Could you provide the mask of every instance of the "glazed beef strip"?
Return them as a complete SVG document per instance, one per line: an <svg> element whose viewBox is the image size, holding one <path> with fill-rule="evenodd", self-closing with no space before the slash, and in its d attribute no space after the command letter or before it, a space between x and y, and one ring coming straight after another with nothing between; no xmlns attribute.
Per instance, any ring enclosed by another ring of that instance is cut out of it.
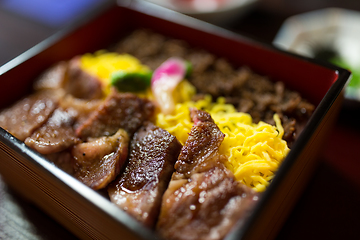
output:
<svg viewBox="0 0 360 240"><path fill-rule="evenodd" d="M26 97L20 100L10 107L4 110L0 114L0 126L12 134L20 140L23 141L28 137L38 128L47 121L53 112L57 107L59 98L63 93L58 91L46 90L48 91L40 91Z"/></svg>
<svg viewBox="0 0 360 240"><path fill-rule="evenodd" d="M219 147L223 139L223 134L211 118L209 114L201 110L191 109L191 116L194 122L188 139L183 147L178 160L175 165L176 171L173 175L168 188L164 194L160 213L156 228L158 232L164 239L173 240L223 239L229 232L235 224L241 224L250 214L259 197L257 193L250 188L236 181L231 171L226 168L222 162L222 157L219 153Z"/></svg>
<svg viewBox="0 0 360 240"><path fill-rule="evenodd" d="M80 142L80 139L76 136L74 131L73 126L77 113L70 109L66 110L59 108L57 108L50 117L46 123L39 128L29 137L25 139L25 144L34 149L40 153L45 154L49 154L59 152L64 150Z"/></svg>
<svg viewBox="0 0 360 240"><path fill-rule="evenodd" d="M171 181L168 189L165 193L157 226L160 236L168 240L216 240L223 239L231 230L237 224L241 224L251 213L251 211L258 200L258 194L248 187L237 182L230 171L224 168L215 167L206 172L193 174L190 179L176 180Z"/></svg>
<svg viewBox="0 0 360 240"><path fill-rule="evenodd" d="M218 153L220 145L222 142L225 136L219 129L211 117L209 113L192 108L190 111L192 121L193 120L194 124L185 145L183 147L175 166L176 170L172 178L177 179L188 178L195 173L199 172L203 172L216 166L222 163L225 159Z"/></svg>
<svg viewBox="0 0 360 240"><path fill-rule="evenodd" d="M114 182L110 184L108 190L111 201L148 227L152 228L155 224L159 214L162 196L167 187L174 169L174 164L182 146L175 136L164 130L148 122L135 133L131 143L129 161L128 165L125 170L124 174L119 176Z"/></svg>
<svg viewBox="0 0 360 240"><path fill-rule="evenodd" d="M128 154L129 138L127 132L120 128L113 136L106 136L95 139L91 141L78 144L72 148L71 153L74 159L74 165L75 177L88 186L95 190L101 189L105 187L116 178L125 164Z"/></svg>
<svg viewBox="0 0 360 240"><path fill-rule="evenodd" d="M120 128L126 129L130 137L143 123L143 122L150 119L154 112L154 106L152 102L146 99L142 99L131 93L120 93L113 89L113 90L95 112L94 111L85 122L76 129L77 134L81 139L93 138L112 135Z"/></svg>
<svg viewBox="0 0 360 240"><path fill-rule="evenodd" d="M76 119L74 123L74 129L76 129L86 121L93 112L99 108L99 107L103 102L104 101L99 99L95 99L89 100L76 98L69 94L67 94L67 95L60 99L59 102L59 107L63 108L76 113Z"/></svg>

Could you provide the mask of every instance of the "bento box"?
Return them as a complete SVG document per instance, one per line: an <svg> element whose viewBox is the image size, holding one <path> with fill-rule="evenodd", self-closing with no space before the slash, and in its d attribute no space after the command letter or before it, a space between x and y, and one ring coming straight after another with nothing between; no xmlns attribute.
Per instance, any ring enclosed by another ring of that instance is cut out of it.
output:
<svg viewBox="0 0 360 240"><path fill-rule="evenodd" d="M136 29L149 29L165 36L185 41L191 46L204 49L221 58L225 58L235 66L246 66L256 73L284 83L286 87L297 91L316 107L297 138L268 186L245 222L238 223L226 234L225 239L270 239L275 237L305 186L317 162L317 156L342 104L344 89L352 73L330 64L325 65L316 61L277 49L241 36L237 34L146 2L134 0L132 1L109 1L91 15L67 29L58 33L6 64L0 67L0 82L1 86L0 105L1 110L30 93L34 80L45 70L57 62L69 60L76 56L106 48ZM115 205L100 191L95 191L51 163L41 154L29 147L4 129L0 127L0 174L8 184L35 204L81 239L162 239L154 230L145 226Z"/></svg>

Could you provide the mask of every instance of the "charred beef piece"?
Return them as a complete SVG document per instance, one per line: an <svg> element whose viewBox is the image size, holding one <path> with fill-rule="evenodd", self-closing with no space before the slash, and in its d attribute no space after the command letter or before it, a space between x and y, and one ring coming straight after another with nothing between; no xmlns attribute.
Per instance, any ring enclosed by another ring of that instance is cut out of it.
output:
<svg viewBox="0 0 360 240"><path fill-rule="evenodd" d="M230 171L224 168L216 167L206 172L194 174L189 179L175 180L171 181L168 189L165 193L161 211L157 225L157 229L159 233L164 239L171 240L215 240L223 239L231 230L237 224L241 225L244 220L250 215L252 210L258 199L258 194L246 186L237 182Z"/></svg>
<svg viewBox="0 0 360 240"><path fill-rule="evenodd" d="M191 117L194 121L194 125L175 165L176 171L173 175L168 188L164 194L158 222L156 228L160 235L166 239L177 240L184 239L189 240L194 239L223 239L233 226L241 221L245 220L252 210L253 205L258 201L258 195L252 189L236 181L233 175L224 165L222 161L223 157L219 155L219 147L223 140L224 135L213 121L208 113L195 109L191 109Z"/></svg>
<svg viewBox="0 0 360 240"><path fill-rule="evenodd" d="M62 92L54 91L40 91L28 96L17 102L12 106L4 110L0 114L0 126L11 133L20 140L23 141L28 137L38 128L47 121L50 116L57 107L58 100Z"/></svg>
<svg viewBox="0 0 360 240"><path fill-rule="evenodd" d="M123 129L119 129L113 136L102 137L88 142L75 145L72 149L71 153L74 159L74 165L75 177L88 186L95 190L101 189L107 186L110 182L114 180L121 171L126 161L128 154L129 136Z"/></svg>
<svg viewBox="0 0 360 240"><path fill-rule="evenodd" d="M153 103L146 99L142 99L131 93L119 93L113 89L113 90L96 111L92 113L88 119L80 126L76 130L77 135L82 139L93 138L112 135L120 128L122 128L126 130L130 136L147 120L154 114L154 107Z"/></svg>
<svg viewBox="0 0 360 240"><path fill-rule="evenodd" d="M162 196L167 187L174 169L174 164L182 146L176 138L165 130L155 126L151 123L147 123L136 132L131 142L129 163L123 175L119 176L109 187L108 190L111 201L148 227L154 227L156 221L160 210Z"/></svg>
<svg viewBox="0 0 360 240"><path fill-rule="evenodd" d="M76 98L69 94L67 94L67 95L60 99L59 102L59 107L69 110L75 113L76 113L76 119L74 125L74 129L76 129L87 120L92 113L99 108L103 101L104 100L96 99L89 100Z"/></svg>
<svg viewBox="0 0 360 240"><path fill-rule="evenodd" d="M45 154L49 154L59 152L64 150L75 144L79 143L80 139L76 136L73 128L73 124L75 120L76 112L69 110L64 110L58 107L53 113L46 123L39 128L29 137L25 139L25 144L34 149L40 153Z"/></svg>
<svg viewBox="0 0 360 240"><path fill-rule="evenodd" d="M225 136L214 122L209 113L192 108L190 111L191 117L194 123L188 138L182 149L175 166L176 171L173 176L173 179L189 178L194 173L206 171L222 163L224 159L218 153L220 145L222 142Z"/></svg>
<svg viewBox="0 0 360 240"><path fill-rule="evenodd" d="M64 88L66 92L72 95L77 98L86 99L97 99L103 97L102 87L102 83L97 77L90 74L84 71L81 67L80 56L77 56L70 60L68 64L67 78L64 83Z"/></svg>

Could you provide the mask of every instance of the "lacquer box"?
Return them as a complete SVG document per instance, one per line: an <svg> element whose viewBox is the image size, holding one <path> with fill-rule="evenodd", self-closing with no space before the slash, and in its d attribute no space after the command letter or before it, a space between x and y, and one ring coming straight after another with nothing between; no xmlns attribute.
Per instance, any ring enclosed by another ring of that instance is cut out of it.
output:
<svg viewBox="0 0 360 240"><path fill-rule="evenodd" d="M227 59L236 66L248 66L255 72L283 82L288 87L297 91L317 107L282 164L273 180L256 206L252 215L241 228L234 228L225 239L270 239L275 237L305 186L317 161L317 154L323 145L325 137L335 120L343 98L343 89L350 77L350 72L332 65L327 65L268 46L215 26L174 12L149 3L135 1L108 1L103 7L81 21L49 38L0 68L0 83L1 87L0 104L2 109L29 93L34 79L43 71L58 61L71 59L73 56L105 48L135 29L146 28L170 37L184 40L192 46L199 47ZM0 127L0 173L7 183L72 232L81 239L159 239L156 233L143 226L100 194L87 187L49 162L40 154L31 149Z"/></svg>

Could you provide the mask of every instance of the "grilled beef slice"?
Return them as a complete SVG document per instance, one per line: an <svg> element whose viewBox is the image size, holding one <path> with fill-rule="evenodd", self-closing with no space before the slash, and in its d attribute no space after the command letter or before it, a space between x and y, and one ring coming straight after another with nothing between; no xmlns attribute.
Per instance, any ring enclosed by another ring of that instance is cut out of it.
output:
<svg viewBox="0 0 360 240"><path fill-rule="evenodd" d="M75 132L73 128L73 124L75 120L76 112L69 110L64 110L58 107L53 113L46 123L39 128L29 137L25 139L25 144L34 149L40 153L45 154L49 154L59 152L64 150L75 144L80 142L80 139L76 137Z"/></svg>
<svg viewBox="0 0 360 240"><path fill-rule="evenodd" d="M44 123L45 123L56 108L57 108L60 92L56 91L40 91L26 97L20 100L10 107L4 110L0 114L0 126L12 134L20 140L23 141L28 137L38 128Z"/></svg>
<svg viewBox="0 0 360 240"><path fill-rule="evenodd" d="M193 174L199 172L203 172L221 163L224 159L218 153L220 145L222 142L225 136L214 122L209 113L195 109L191 109L191 119L193 120L194 124L190 132L187 140L181 151L181 152L175 166L176 171L173 176L173 179L189 178Z"/></svg>
<svg viewBox="0 0 360 240"><path fill-rule="evenodd" d="M74 129L76 129L87 120L92 113L98 108L103 101L104 100L96 99L89 100L76 98L69 94L67 94L67 95L60 99L59 102L59 107L69 110L76 113L76 119L74 125Z"/></svg>
<svg viewBox="0 0 360 240"><path fill-rule="evenodd" d="M182 146L175 136L160 128L155 126L151 123L147 123L136 132L131 142L129 162L125 170L124 174L120 176L109 186L108 190L111 201L148 227L154 227L159 213L162 196L167 187L174 169L174 164Z"/></svg>
<svg viewBox="0 0 360 240"><path fill-rule="evenodd" d="M242 224L238 221L244 221L251 211L259 196L250 188L237 182L230 171L224 168L215 167L206 172L193 174L189 179L172 180L167 190L164 195L161 211L157 225L157 229L159 233L164 239L171 240L214 240L223 239L231 230L235 224Z"/></svg>
<svg viewBox="0 0 360 240"><path fill-rule="evenodd" d="M142 99L131 93L120 93L113 89L113 90L95 112L94 111L85 122L76 129L76 133L82 139L113 135L120 127L126 130L130 136L142 125L144 121L149 119L153 115L154 109L153 103L146 99Z"/></svg>
<svg viewBox="0 0 360 240"><path fill-rule="evenodd" d="M247 217L259 196L250 188L236 181L232 173L224 166L223 161L224 157L219 154L219 147L223 140L224 135L213 121L209 114L201 110L191 109L191 117L194 123L188 138L183 147L175 166L176 171L173 175L168 188L164 194L160 213L156 228L160 235L166 239L174 240L223 239L233 226Z"/></svg>
<svg viewBox="0 0 360 240"><path fill-rule="evenodd" d="M105 187L116 178L125 164L128 154L128 150L129 138L127 132L120 128L113 136L106 136L98 138L88 142L78 144L73 147L71 152L74 159L74 165L75 177L85 184L93 189L97 190Z"/></svg>

